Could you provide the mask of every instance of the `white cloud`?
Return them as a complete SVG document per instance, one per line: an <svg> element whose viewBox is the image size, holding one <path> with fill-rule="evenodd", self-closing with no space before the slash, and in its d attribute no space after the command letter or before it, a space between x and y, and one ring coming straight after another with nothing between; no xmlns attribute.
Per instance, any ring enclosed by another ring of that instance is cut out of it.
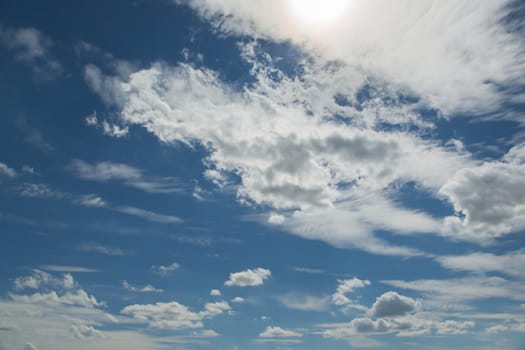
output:
<svg viewBox="0 0 525 350"><path fill-rule="evenodd" d="M75 159L69 163L68 169L81 179L101 182L120 181L126 185L150 193L173 193L181 191L181 186L177 179L167 177L161 178L155 178L144 175L143 171L137 168L124 164L107 161L99 162L92 164L79 159Z"/></svg>
<svg viewBox="0 0 525 350"><path fill-rule="evenodd" d="M408 297L400 295L396 292L389 291L383 294L377 298L375 302L372 306L370 310L370 314L375 317L379 318L388 317L397 317L406 315L406 314L415 312L420 306L420 303Z"/></svg>
<svg viewBox="0 0 525 350"><path fill-rule="evenodd" d="M469 163L468 156L405 132L382 132L325 121L324 107L315 108L320 111L311 117L301 104L296 103L298 96L307 101L316 101L303 84L315 85L315 78L329 74L326 69L315 66L318 71L304 78L314 80L303 83L284 76L279 83L271 81L263 70L256 72L257 83L242 94L233 92L230 87L219 81L215 72L183 64L173 67L157 63L150 68L133 73L127 81L112 85L120 97L113 102L122 109L121 118L127 123L142 125L164 142L200 143L208 147L210 154L206 161L209 168L206 173L225 175L236 173L241 179L237 192L240 202L266 204L276 209L289 208L302 209L284 222L286 229L305 238L321 239L337 246L356 247L376 253L403 255L416 255L420 253L403 247L393 247L388 243L372 236L373 230L380 229L400 233L425 233L438 232L442 229L439 221L423 213L403 208L380 192L400 181L415 181L432 190L438 190L455 171ZM322 233L310 228L319 216L326 217L326 221L341 217L328 231L323 226ZM350 233L341 227L356 227ZM334 101L331 95L321 101ZM448 170L444 172L433 171L437 168ZM278 215L272 221L282 221ZM104 91L95 89L100 95ZM322 84L329 86L332 81Z"/></svg>
<svg viewBox="0 0 525 350"><path fill-rule="evenodd" d="M68 273L63 275L59 278L44 271L33 269L31 276L17 277L14 281L14 286L15 290L34 289L49 288L70 289L74 287L75 283L72 275Z"/></svg>
<svg viewBox="0 0 525 350"><path fill-rule="evenodd" d="M275 326L269 326L261 333L260 333L259 337L264 338L283 338L298 337L302 337L302 334L299 333L294 331L284 329L280 327Z"/></svg>
<svg viewBox="0 0 525 350"><path fill-rule="evenodd" d="M380 77L400 89L408 90L421 97L423 102L448 114L458 112L483 113L496 110L525 83L521 73L525 67L521 58L525 50L525 44L519 30L511 30L504 25L505 19L511 10L511 0L482 2L460 1L416 1L405 0L394 3L387 0L375 1L354 0L337 21L332 21L321 30L316 25L295 21L287 1L267 0L252 1L246 5L234 0L179 0L195 9L202 17L212 23L220 32L237 35L244 34L278 40L291 40L324 57L341 60L352 67L356 74Z"/></svg>
<svg viewBox="0 0 525 350"><path fill-rule="evenodd" d="M155 273L159 274L164 275L172 273L176 271L180 268L180 265L176 262L171 263L173 264L167 265L152 266L152 271Z"/></svg>
<svg viewBox="0 0 525 350"><path fill-rule="evenodd" d="M97 301L93 295L88 295L83 289L79 289L73 292L68 291L59 295L54 291L47 293L40 293L38 292L31 295L26 295L10 294L10 298L14 301L19 303L36 304L42 304L50 306L71 305L86 307L101 307L105 303Z"/></svg>
<svg viewBox="0 0 525 350"><path fill-rule="evenodd" d="M26 343L26 345L25 345L23 350L38 350L38 348L34 345L31 343Z"/></svg>
<svg viewBox="0 0 525 350"><path fill-rule="evenodd" d="M487 162L479 166L462 168L440 189L439 193L447 198L453 205L458 215L445 218L445 234L450 235L455 238L484 243L490 243L493 239L506 234L523 230L525 226L525 208L522 201L525 196L525 164L519 162L520 158L517 154L521 151L522 144L511 150L505 159L513 162Z"/></svg>
<svg viewBox="0 0 525 350"><path fill-rule="evenodd" d="M308 295L304 295L295 293L291 293L277 297L277 300L282 304L289 309L295 310L306 311L318 311L316 312L326 311L329 307L330 297L321 297Z"/></svg>
<svg viewBox="0 0 525 350"><path fill-rule="evenodd" d="M221 296L221 294L220 290L216 289L212 289L210 292L210 295L213 296Z"/></svg>
<svg viewBox="0 0 525 350"><path fill-rule="evenodd" d="M138 321L147 323L152 327L160 329L183 329L202 328L204 319L213 318L231 309L227 302L207 303L203 311L199 312L190 311L189 308L177 302L173 301L168 303L161 303L142 305L134 305L126 306L120 313L133 316Z"/></svg>
<svg viewBox="0 0 525 350"><path fill-rule="evenodd" d="M12 51L14 55L15 60L31 67L35 75L38 79L47 80L59 77L63 72L63 68L60 62L53 57L50 53L54 41L51 38L34 28L20 28L16 29L10 28L5 28L0 25L0 44Z"/></svg>
<svg viewBox="0 0 525 350"><path fill-rule="evenodd" d="M286 219L283 215L272 213L268 218L268 222L271 224L279 225L284 223L285 219Z"/></svg>
<svg viewBox="0 0 525 350"><path fill-rule="evenodd" d="M72 336L73 337L80 340L90 340L94 338L104 338L104 336L102 332L91 326L83 325L72 325L70 329L70 332Z"/></svg>
<svg viewBox="0 0 525 350"><path fill-rule="evenodd" d="M114 247L106 246L90 243L85 243L87 244L78 245L77 250L88 253L97 253L110 256L120 256L129 255L129 252L127 252L118 247Z"/></svg>
<svg viewBox="0 0 525 350"><path fill-rule="evenodd" d="M139 208L127 206L120 206L113 209L117 211L129 215L138 217L142 219L154 222L161 223L170 224L177 223L181 223L183 220L177 216L161 214Z"/></svg>
<svg viewBox="0 0 525 350"><path fill-rule="evenodd" d="M29 183L24 183L20 188L20 195L25 197L36 198L57 198L59 199L70 196L68 195L70 194L59 191L53 189L47 184L39 183L41 184Z"/></svg>
<svg viewBox="0 0 525 350"><path fill-rule="evenodd" d="M236 297L231 300L231 302L236 303L244 303L245 301L245 299L241 297L237 297L239 296Z"/></svg>
<svg viewBox="0 0 525 350"><path fill-rule="evenodd" d="M521 283L514 281L510 281L500 277L464 277L466 278L448 279L433 279L406 281L400 280L385 280L381 282L394 287L420 292L426 294L433 300L451 304L493 298L504 298L516 300L525 300L525 288Z"/></svg>
<svg viewBox="0 0 525 350"><path fill-rule="evenodd" d="M100 196L94 195L85 195L81 197L79 201L80 205L87 207L101 208L106 207L108 206L107 202L102 198Z"/></svg>
<svg viewBox="0 0 525 350"><path fill-rule="evenodd" d="M367 280L362 280L355 277L351 279L342 280L338 280L339 284L336 291L332 296L332 302L336 305L345 305L353 303L345 294L351 293L357 288L363 288L371 284L371 282Z"/></svg>
<svg viewBox="0 0 525 350"><path fill-rule="evenodd" d="M67 272L74 273L72 272L79 273L87 273L98 272L98 270L90 268L79 266L56 265L43 265L39 267L39 268L43 270L55 272Z"/></svg>
<svg viewBox="0 0 525 350"><path fill-rule="evenodd" d="M16 171L5 164L1 162L0 163L0 174L11 178L16 176Z"/></svg>
<svg viewBox="0 0 525 350"><path fill-rule="evenodd" d="M229 279L225 283L226 286L235 286L240 287L255 286L259 286L263 284L265 280L271 276L271 271L267 269L261 268L254 269L248 269L244 271L234 273L230 273Z"/></svg>
<svg viewBox="0 0 525 350"><path fill-rule="evenodd" d="M144 286L138 286L132 285L125 280L124 280L122 284L123 287L128 290L133 292L150 293L150 292L157 293L161 293L165 291L162 289L156 288L152 285L148 284Z"/></svg>
<svg viewBox="0 0 525 350"><path fill-rule="evenodd" d="M489 253L473 253L465 255L451 256L442 256L435 259L445 268L460 271L467 271L479 273L496 272L500 272L512 276L525 277L525 272L523 268L525 265L525 253L523 250L519 250L502 255L497 255Z"/></svg>

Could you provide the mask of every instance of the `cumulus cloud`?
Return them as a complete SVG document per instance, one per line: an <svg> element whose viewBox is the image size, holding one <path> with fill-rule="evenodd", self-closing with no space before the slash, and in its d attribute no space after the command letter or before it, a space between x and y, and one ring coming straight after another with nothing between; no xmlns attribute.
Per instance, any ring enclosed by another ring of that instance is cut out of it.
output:
<svg viewBox="0 0 525 350"><path fill-rule="evenodd" d="M259 337L264 338L283 338L298 337L302 337L302 334L299 333L294 331L284 329L280 327L274 326L269 326L261 333L260 333Z"/></svg>
<svg viewBox="0 0 525 350"><path fill-rule="evenodd" d="M245 299L241 297L236 297L232 299L231 302L236 303L244 303L245 301Z"/></svg>
<svg viewBox="0 0 525 350"><path fill-rule="evenodd" d="M525 196L525 163L522 163L520 153L524 145L519 145L509 151L504 162L497 161L487 162L477 167L467 167L460 170L444 184L439 193L447 198L453 205L457 215L445 218L445 233L455 238L484 243L490 243L493 239L509 233L520 231L525 228L525 209L522 204Z"/></svg>
<svg viewBox="0 0 525 350"><path fill-rule="evenodd" d="M339 284L336 291L332 296L332 302L336 305L346 305L352 303L352 300L347 297L346 294L351 293L358 288L363 288L371 284L371 282L367 280L362 280L355 277L351 279L342 280L338 280Z"/></svg>
<svg viewBox="0 0 525 350"><path fill-rule="evenodd" d="M16 171L5 164L1 162L0 163L0 175L3 175L11 178L16 176Z"/></svg>
<svg viewBox="0 0 525 350"><path fill-rule="evenodd" d="M46 293L39 293L39 292L29 295L10 294L10 298L15 302L31 304L41 304L51 306L69 305L87 307L99 307L104 306L104 303L99 301L92 295L87 294L83 289L78 289L78 290L71 292L70 291L59 294L57 292L53 291Z"/></svg>
<svg viewBox="0 0 525 350"><path fill-rule="evenodd" d="M205 304L204 310L200 312L193 312L188 307L177 302L173 301L168 303L161 303L141 305L134 305L126 306L120 313L133 316L136 320L147 323L152 327L160 329L182 329L203 328L203 320L213 318L232 309L227 302L218 302Z"/></svg>
<svg viewBox="0 0 525 350"><path fill-rule="evenodd" d="M83 325L72 325L70 329L70 333L73 338L80 340L88 340L96 338L103 338L104 336L102 332L91 326Z"/></svg>
<svg viewBox="0 0 525 350"><path fill-rule="evenodd" d="M278 296L277 300L282 304L289 309L295 310L306 311L315 311L319 312L328 310L329 305L330 297L321 297L309 295L305 295L294 293Z"/></svg>
<svg viewBox="0 0 525 350"><path fill-rule="evenodd" d="M190 6L202 17L223 33L267 38L279 41L290 39L307 49L329 58L338 59L353 67L356 72L384 79L400 89L404 88L421 97L425 103L447 114L466 112L483 113L496 110L525 83L522 73L525 63L521 58L525 50L525 44L520 31L506 26L505 19L512 10L512 0L483 2L459 1L442 1L438 3L428 0L415 2L407 0L392 3L387 0L368 1L360 0L352 2L337 20L332 21L320 32L319 27L293 17L288 1L253 1L248 4L240 4L234 0L177 0ZM367 33L366 40L361 33Z"/></svg>
<svg viewBox="0 0 525 350"><path fill-rule="evenodd" d="M213 296L221 296L221 294L220 290L216 289L212 289L210 292L210 295Z"/></svg>
<svg viewBox="0 0 525 350"><path fill-rule="evenodd" d="M468 271L477 273L500 272L511 276L524 277L525 273L522 266L525 266L525 253L523 250L519 250L502 255L497 255L490 253L484 253L480 252L463 255L451 256L445 256L437 257L436 259L444 268L461 271Z"/></svg>
<svg viewBox="0 0 525 350"><path fill-rule="evenodd" d="M375 302L372 306L370 310L370 314L375 317L381 318L382 317L395 317L402 316L415 311L420 307L419 302L416 301L408 297L400 295L396 292L389 291L385 293L377 298Z"/></svg>
<svg viewBox="0 0 525 350"><path fill-rule="evenodd" d="M153 292L154 293L161 293L165 291L162 289L156 288L152 285L148 284L144 286L139 286L133 285L128 282L125 279L122 284L123 288L130 291L134 292L149 293Z"/></svg>
<svg viewBox="0 0 525 350"><path fill-rule="evenodd" d="M230 273L229 279L225 283L226 286L235 286L239 287L258 286L262 285L266 279L268 279L271 275L271 271L267 269L261 268L257 268L255 269L249 269L240 272Z"/></svg>

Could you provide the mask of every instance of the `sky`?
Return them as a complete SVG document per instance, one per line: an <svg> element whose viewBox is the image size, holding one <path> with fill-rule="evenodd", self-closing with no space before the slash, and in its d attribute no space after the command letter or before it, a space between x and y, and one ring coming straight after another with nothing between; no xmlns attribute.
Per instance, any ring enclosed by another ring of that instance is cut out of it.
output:
<svg viewBox="0 0 525 350"><path fill-rule="evenodd" d="M152 0L68 1L0 0L0 350L103 350L390 349L525 349L525 6L521 0Z"/></svg>

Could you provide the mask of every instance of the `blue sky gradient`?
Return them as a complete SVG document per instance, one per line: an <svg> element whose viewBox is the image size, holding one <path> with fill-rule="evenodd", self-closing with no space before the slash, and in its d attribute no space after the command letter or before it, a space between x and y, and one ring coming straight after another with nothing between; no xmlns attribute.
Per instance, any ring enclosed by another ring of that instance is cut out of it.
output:
<svg viewBox="0 0 525 350"><path fill-rule="evenodd" d="M211 0L61 1L0 0L0 258L0 350L123 349L386 349L525 349L525 238L525 8L520 1L310 0Z"/></svg>

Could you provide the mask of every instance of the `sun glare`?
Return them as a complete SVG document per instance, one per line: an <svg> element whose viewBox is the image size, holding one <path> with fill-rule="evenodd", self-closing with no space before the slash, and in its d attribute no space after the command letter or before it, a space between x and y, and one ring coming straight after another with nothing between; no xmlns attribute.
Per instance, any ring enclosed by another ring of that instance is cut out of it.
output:
<svg viewBox="0 0 525 350"><path fill-rule="evenodd" d="M333 20L343 12L348 5L350 0L291 0L291 9L293 14L301 20L303 21L315 23L326 22Z"/></svg>

